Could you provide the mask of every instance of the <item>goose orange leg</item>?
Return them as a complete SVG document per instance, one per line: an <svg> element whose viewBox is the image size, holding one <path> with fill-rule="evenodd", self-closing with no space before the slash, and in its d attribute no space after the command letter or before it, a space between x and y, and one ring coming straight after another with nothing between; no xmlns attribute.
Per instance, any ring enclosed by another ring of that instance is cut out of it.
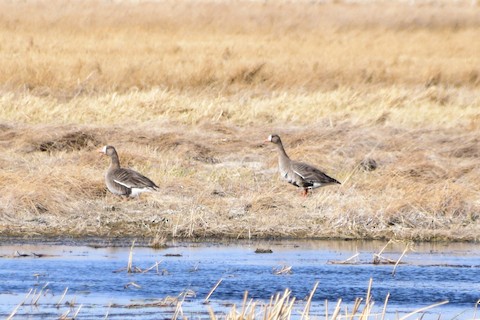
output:
<svg viewBox="0 0 480 320"><path fill-rule="evenodd" d="M302 196L305 197L307 197L308 193L308 189L307 188L303 188L302 192Z"/></svg>

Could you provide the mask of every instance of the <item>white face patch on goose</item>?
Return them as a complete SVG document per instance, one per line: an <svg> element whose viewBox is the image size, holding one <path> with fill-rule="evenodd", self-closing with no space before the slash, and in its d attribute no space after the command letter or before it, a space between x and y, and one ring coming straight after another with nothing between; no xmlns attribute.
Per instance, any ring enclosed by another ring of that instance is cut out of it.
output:
<svg viewBox="0 0 480 320"><path fill-rule="evenodd" d="M102 148L102 152L106 154L107 150L107 146L105 146Z"/></svg>
<svg viewBox="0 0 480 320"><path fill-rule="evenodd" d="M271 142L272 140L272 135L269 135L268 140L269 141Z"/></svg>

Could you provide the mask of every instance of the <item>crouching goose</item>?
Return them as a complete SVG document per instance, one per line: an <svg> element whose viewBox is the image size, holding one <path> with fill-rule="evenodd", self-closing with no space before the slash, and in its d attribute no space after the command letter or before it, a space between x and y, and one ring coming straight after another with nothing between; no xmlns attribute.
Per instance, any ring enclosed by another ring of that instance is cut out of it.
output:
<svg viewBox="0 0 480 320"><path fill-rule="evenodd" d="M109 191L118 196L135 197L144 192L154 191L158 189L158 186L148 178L137 172L131 169L121 167L118 155L114 147L107 145L102 148L98 151L110 157L111 159L111 163L106 173L105 178L106 185Z"/></svg>
<svg viewBox="0 0 480 320"><path fill-rule="evenodd" d="M275 134L271 134L265 142L270 142L276 145L279 157L279 171L282 178L294 186L302 188L302 195L307 197L308 190L333 184L341 184L337 180L327 175L318 169L308 164L291 160L285 151L279 136Z"/></svg>

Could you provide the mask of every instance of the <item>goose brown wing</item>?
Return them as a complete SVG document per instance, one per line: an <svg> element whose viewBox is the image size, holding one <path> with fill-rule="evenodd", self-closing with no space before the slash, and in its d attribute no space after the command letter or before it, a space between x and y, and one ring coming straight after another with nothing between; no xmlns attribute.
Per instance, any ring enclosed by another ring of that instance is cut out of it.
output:
<svg viewBox="0 0 480 320"><path fill-rule="evenodd" d="M305 181L309 183L331 184L334 183L341 184L337 180L329 176L318 169L308 164L301 162L292 161L292 170L297 174Z"/></svg>
<svg viewBox="0 0 480 320"><path fill-rule="evenodd" d="M137 172L133 170L124 168L120 168L115 170L113 174L113 180L117 183L122 185L128 188L151 188L155 189L159 187L152 181L148 178Z"/></svg>

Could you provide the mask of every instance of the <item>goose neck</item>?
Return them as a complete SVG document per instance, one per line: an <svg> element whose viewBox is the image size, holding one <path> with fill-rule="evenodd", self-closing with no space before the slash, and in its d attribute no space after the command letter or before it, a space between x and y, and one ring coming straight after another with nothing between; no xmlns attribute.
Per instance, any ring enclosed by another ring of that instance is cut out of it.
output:
<svg viewBox="0 0 480 320"><path fill-rule="evenodd" d="M117 169L115 168L120 168L120 163L118 155L115 151L113 154L112 152L111 159L111 163L110 168Z"/></svg>
<svg viewBox="0 0 480 320"><path fill-rule="evenodd" d="M282 144L277 144L277 148L279 157L279 161L285 161L289 160L289 158Z"/></svg>

